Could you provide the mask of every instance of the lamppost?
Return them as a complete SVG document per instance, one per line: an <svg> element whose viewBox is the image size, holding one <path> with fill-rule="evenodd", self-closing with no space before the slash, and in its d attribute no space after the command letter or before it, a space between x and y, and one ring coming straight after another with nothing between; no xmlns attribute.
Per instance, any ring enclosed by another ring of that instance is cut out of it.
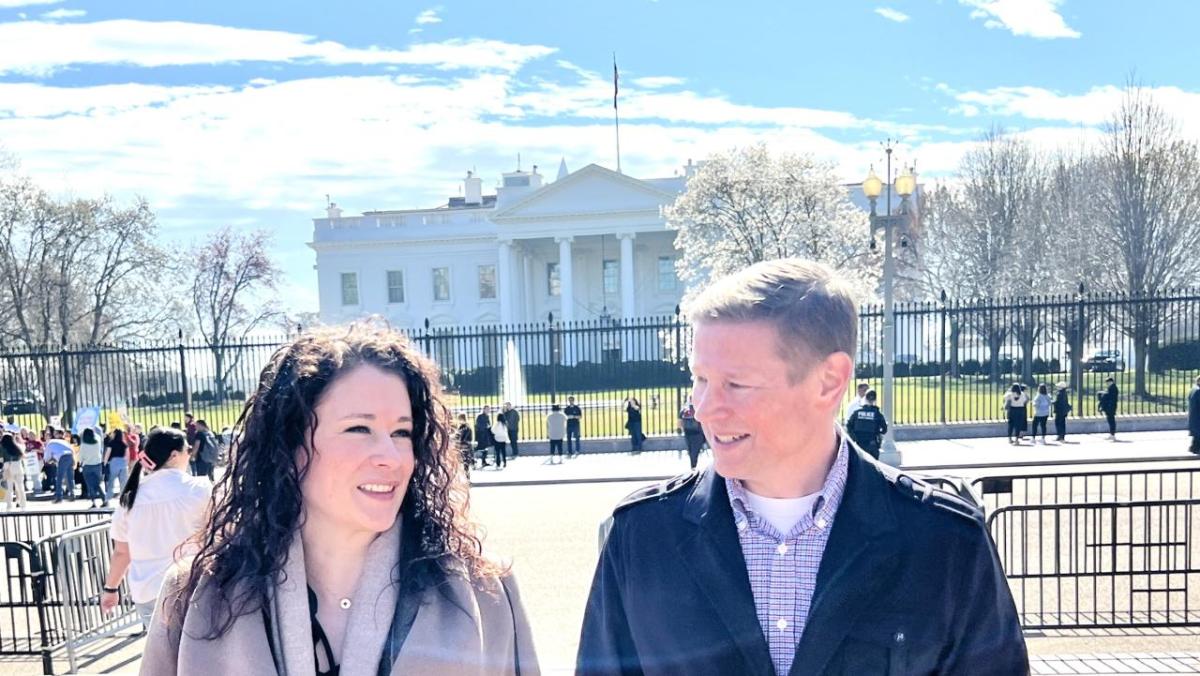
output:
<svg viewBox="0 0 1200 676"><path fill-rule="evenodd" d="M890 139L885 148L886 156L887 198L885 215L877 214L876 203L884 188L884 184L871 167L868 177L862 182L862 189L870 204L870 220L871 246L874 250L876 231L882 229L884 241L883 284L884 307L883 314L883 413L888 422L888 430L884 437L879 460L893 466L900 466L902 458L894 439L895 420L894 415L895 389L894 385L895 331L894 296L895 262L893 252L893 230L909 217L908 200L915 189L916 180L910 169L906 169L893 181L891 163L893 149ZM899 212L893 215L891 203L893 187L901 199Z"/></svg>

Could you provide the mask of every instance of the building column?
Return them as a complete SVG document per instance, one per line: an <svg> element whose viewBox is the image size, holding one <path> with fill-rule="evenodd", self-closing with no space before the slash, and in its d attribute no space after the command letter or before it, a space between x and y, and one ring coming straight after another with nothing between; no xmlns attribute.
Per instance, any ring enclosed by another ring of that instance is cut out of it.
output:
<svg viewBox="0 0 1200 676"><path fill-rule="evenodd" d="M632 233L620 233L616 236L620 242L620 255L621 277L620 286L623 318L629 318L636 315L635 303L634 272L634 262L633 241L636 235Z"/></svg>
<svg viewBox="0 0 1200 676"><path fill-rule="evenodd" d="M500 306L500 324L509 324L513 322L512 307L513 290L511 269L512 257L512 241L507 239L500 239L497 272L497 295Z"/></svg>
<svg viewBox="0 0 1200 676"><path fill-rule="evenodd" d="M575 317L574 309L572 251L572 246L573 237L557 237L556 241L559 247L560 302L561 321L572 322Z"/></svg>
<svg viewBox="0 0 1200 676"><path fill-rule="evenodd" d="M536 321L539 319L535 315L535 296L533 282L532 264L533 262L530 252L525 252L522 258L522 272L523 278L522 282L523 300L524 307L523 314L525 321Z"/></svg>

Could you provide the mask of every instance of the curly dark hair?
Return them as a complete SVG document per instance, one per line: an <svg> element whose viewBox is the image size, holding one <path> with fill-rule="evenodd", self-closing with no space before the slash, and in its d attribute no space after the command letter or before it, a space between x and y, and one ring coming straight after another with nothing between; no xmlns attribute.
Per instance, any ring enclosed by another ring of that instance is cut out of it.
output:
<svg viewBox="0 0 1200 676"><path fill-rule="evenodd" d="M400 569L395 572L405 594L438 585L447 575L464 573L476 584L504 571L483 555L478 526L469 518L467 486L459 452L450 449L450 412L442 401L438 368L402 334L371 322L312 330L276 351L262 372L257 390L246 404L236 424L230 466L215 488L209 521L194 538L198 548L182 588L186 600L203 580L217 591L209 624L212 639L224 634L238 616L255 612L266 606L269 590L282 578L284 561L303 520L301 483L312 455L313 434L318 423L314 408L327 387L342 373L366 364L402 377L412 404L414 467L400 510L404 537Z"/></svg>

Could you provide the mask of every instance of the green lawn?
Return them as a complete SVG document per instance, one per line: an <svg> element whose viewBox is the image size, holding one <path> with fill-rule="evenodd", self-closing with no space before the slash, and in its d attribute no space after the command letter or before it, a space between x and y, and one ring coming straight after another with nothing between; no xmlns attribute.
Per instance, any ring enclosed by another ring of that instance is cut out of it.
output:
<svg viewBox="0 0 1200 676"><path fill-rule="evenodd" d="M900 424L1002 421L1001 399L1013 380L991 383L983 376L946 377L943 415L942 377L896 378L896 422ZM623 397L632 394L643 403L643 431L649 436L676 433L678 408L687 399L687 388L662 387L573 393L584 412L582 431L585 438L625 435ZM1082 409L1074 392L1071 396L1074 416L1096 416L1095 393L1102 388L1104 377L1114 376L1122 393L1119 414L1181 413L1186 411L1186 398L1197 372L1178 371L1147 375L1148 397L1133 397L1134 372L1126 371L1119 373L1085 373ZM544 416L553 401L549 393L527 395L517 406L523 413L521 439L539 439L544 432ZM217 431L234 423L243 406L243 402L195 402L191 410ZM160 407L133 407L128 410L128 419L148 427L182 420L183 408L177 405ZM461 396L450 392L448 402L455 410L465 412L471 421L485 403L497 408L502 401L500 396ZM45 423L40 415L10 415L14 422L33 428L41 428ZM1050 384L1067 379L1066 373L1038 375L1038 380ZM565 406L567 393L560 393L553 400ZM881 381L870 380L871 386L881 389Z"/></svg>

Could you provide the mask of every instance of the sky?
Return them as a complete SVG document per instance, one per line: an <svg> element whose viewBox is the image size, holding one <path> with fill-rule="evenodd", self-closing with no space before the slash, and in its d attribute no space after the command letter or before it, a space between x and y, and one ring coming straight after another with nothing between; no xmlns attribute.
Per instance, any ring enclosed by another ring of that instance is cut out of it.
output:
<svg viewBox="0 0 1200 676"><path fill-rule="evenodd" d="M224 225L271 231L275 258L285 271L284 304L293 311L317 310L311 218L323 216L327 195L350 215L370 210L432 207L459 193L465 171L474 169L490 187L504 171L537 164L552 176L562 158L573 171L592 162L616 168L612 100L614 53L620 72L621 162L624 173L643 178L673 176L690 159L761 141L776 149L811 153L834 164L847 182L862 180L871 164L881 165L883 140L897 139L896 164L915 163L923 182L951 175L969 145L993 125L1019 133L1049 149L1094 143L1131 78L1150 88L1190 137L1200 138L1200 70L1192 65L1200 4L1189 0L928 0L789 2L678 0L456 2L263 0L187 2L40 0L0 0L0 148L19 162L18 169L58 195L146 197L156 212L163 241L184 248Z"/></svg>

